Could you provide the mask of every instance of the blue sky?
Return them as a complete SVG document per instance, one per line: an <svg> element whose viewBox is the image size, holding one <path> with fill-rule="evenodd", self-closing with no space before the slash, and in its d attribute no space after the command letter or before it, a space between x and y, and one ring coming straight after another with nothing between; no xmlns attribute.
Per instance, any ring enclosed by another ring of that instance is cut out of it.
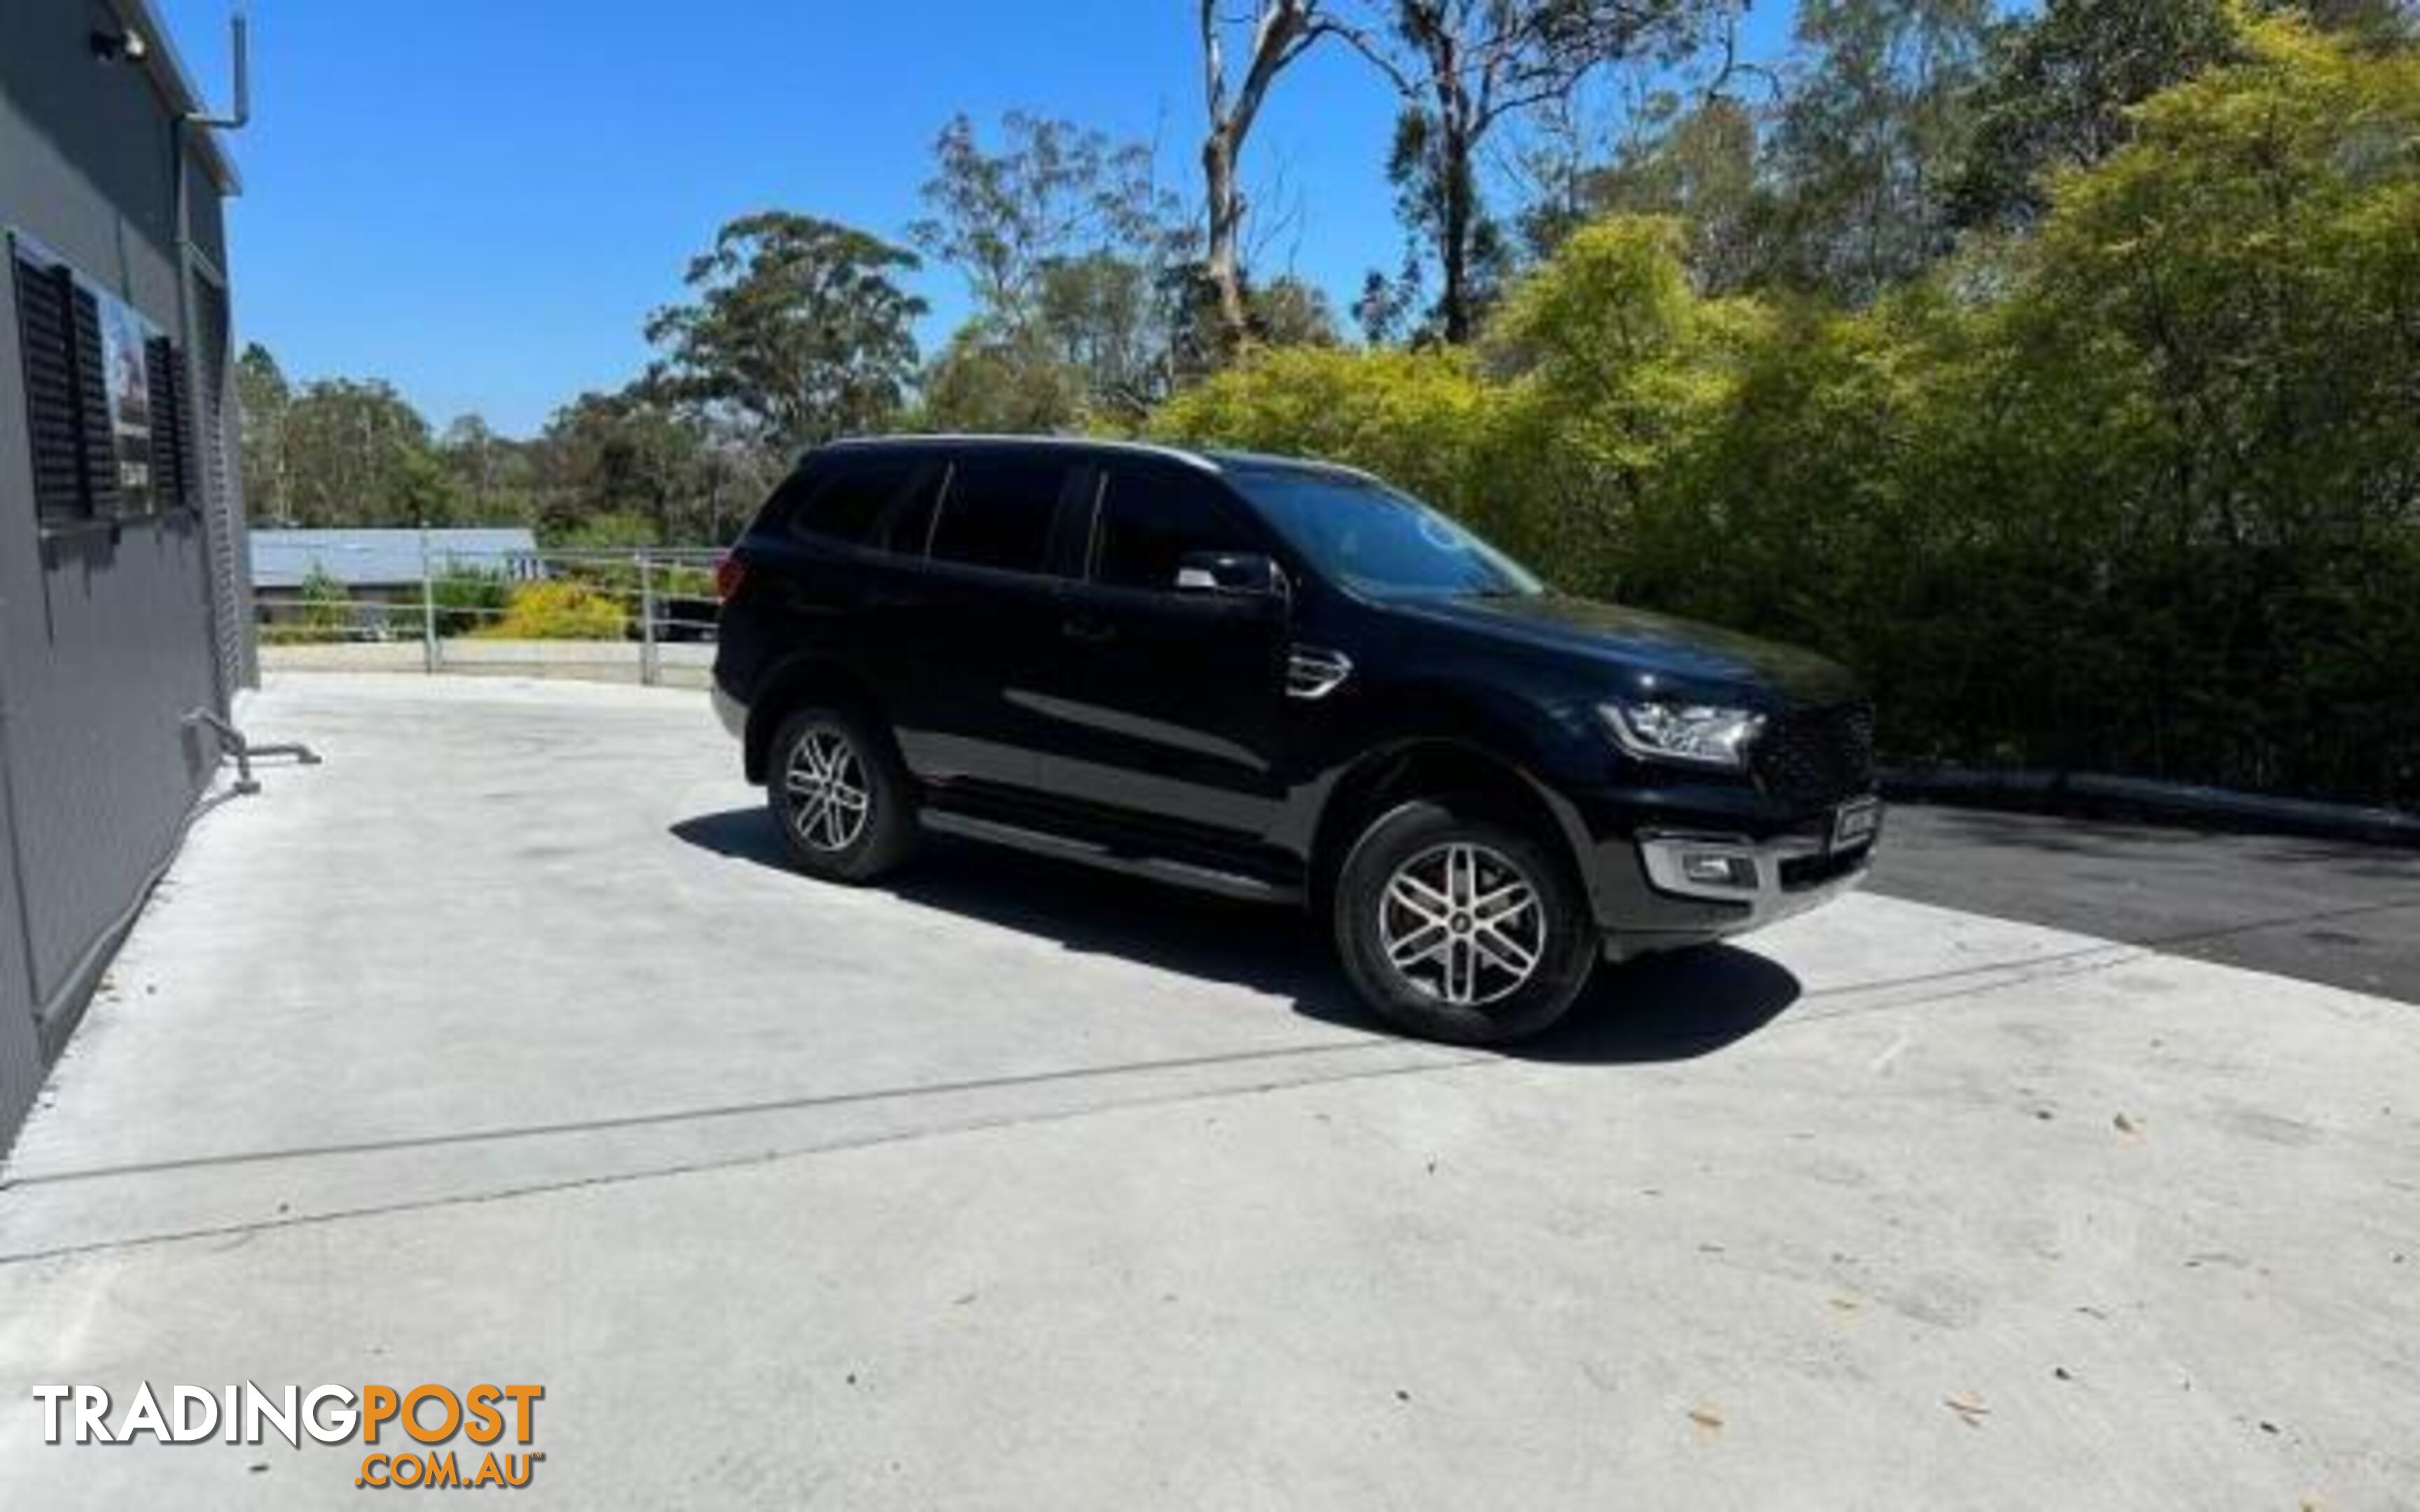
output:
<svg viewBox="0 0 2420 1512"><path fill-rule="evenodd" d="M817 214L904 240L938 129L956 111L988 122L1012 108L1066 117L1158 145L1162 175L1189 203L1198 199L1199 66L1187 0L252 0L255 124L228 141L247 189L231 209L235 288L242 337L269 345L292 377L387 377L437 424L475 409L506 433L528 434L580 389L617 387L645 365L643 318L677 294L684 264L728 218L768 207ZM1344 303L1366 268L1395 263L1402 244L1382 175L1393 105L1373 74L1342 48L1327 48L1288 77L1255 138L1247 176L1299 210L1260 264L1265 273L1290 265ZM163 0L178 46L213 102L225 99L227 0ZM924 333L930 350L966 307L954 273L928 268L918 285L936 309ZM1753 51L1772 54L1788 31L1788 4L1762 0L1751 21Z"/></svg>

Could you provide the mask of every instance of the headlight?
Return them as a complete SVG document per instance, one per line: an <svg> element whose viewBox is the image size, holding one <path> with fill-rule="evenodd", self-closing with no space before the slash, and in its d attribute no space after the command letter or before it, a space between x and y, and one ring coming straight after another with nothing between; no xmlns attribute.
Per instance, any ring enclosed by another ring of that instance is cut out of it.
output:
<svg viewBox="0 0 2420 1512"><path fill-rule="evenodd" d="M1609 702L1600 709L1618 744L1628 753L1643 761L1738 771L1745 769L1750 746L1766 722L1763 715L1749 710L1670 702Z"/></svg>

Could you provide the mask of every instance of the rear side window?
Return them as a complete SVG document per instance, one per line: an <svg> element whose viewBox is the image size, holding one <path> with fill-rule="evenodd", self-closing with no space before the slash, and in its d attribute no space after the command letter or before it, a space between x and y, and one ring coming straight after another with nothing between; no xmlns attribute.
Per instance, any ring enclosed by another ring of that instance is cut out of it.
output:
<svg viewBox="0 0 2420 1512"><path fill-rule="evenodd" d="M1054 511L1074 470L1071 462L1044 458L970 456L956 462L933 533L931 555L937 560L1017 572L1039 573L1045 568Z"/></svg>
<svg viewBox="0 0 2420 1512"><path fill-rule="evenodd" d="M1104 585L1137 590L1173 591L1179 562L1189 552L1252 551L1265 549L1213 479L1178 469L1125 466L1111 469L1095 523L1092 560L1092 579Z"/></svg>
<svg viewBox="0 0 2420 1512"><path fill-rule="evenodd" d="M925 553L938 497L946 470L940 462L933 461L926 464L878 521L869 544L882 551L920 557Z"/></svg>
<svg viewBox="0 0 2420 1512"><path fill-rule="evenodd" d="M794 534L861 545L881 545L876 532L915 486L927 469L918 458L878 457L841 462L806 486L803 497L788 513L787 528ZM914 545L921 548L921 535Z"/></svg>

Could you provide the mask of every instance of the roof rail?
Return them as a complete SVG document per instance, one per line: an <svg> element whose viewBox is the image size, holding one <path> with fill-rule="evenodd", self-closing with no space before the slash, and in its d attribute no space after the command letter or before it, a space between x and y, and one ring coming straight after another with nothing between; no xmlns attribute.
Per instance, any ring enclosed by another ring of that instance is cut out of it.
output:
<svg viewBox="0 0 2420 1512"><path fill-rule="evenodd" d="M833 439L822 448L907 448L922 445L977 445L1023 446L1114 453L1156 457L1214 474L1220 471L1217 461L1202 453L1160 443L1083 436L964 433L937 433L853 436Z"/></svg>

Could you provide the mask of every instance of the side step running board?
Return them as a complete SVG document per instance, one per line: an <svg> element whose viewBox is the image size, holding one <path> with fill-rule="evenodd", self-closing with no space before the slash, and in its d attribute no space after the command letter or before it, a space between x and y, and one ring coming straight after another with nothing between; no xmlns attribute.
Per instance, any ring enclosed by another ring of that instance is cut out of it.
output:
<svg viewBox="0 0 2420 1512"><path fill-rule="evenodd" d="M934 832L987 842L1250 902L1294 903L1302 902L1300 889L1246 874L1159 856L1124 854L1091 841L926 807L918 814L922 826Z"/></svg>

